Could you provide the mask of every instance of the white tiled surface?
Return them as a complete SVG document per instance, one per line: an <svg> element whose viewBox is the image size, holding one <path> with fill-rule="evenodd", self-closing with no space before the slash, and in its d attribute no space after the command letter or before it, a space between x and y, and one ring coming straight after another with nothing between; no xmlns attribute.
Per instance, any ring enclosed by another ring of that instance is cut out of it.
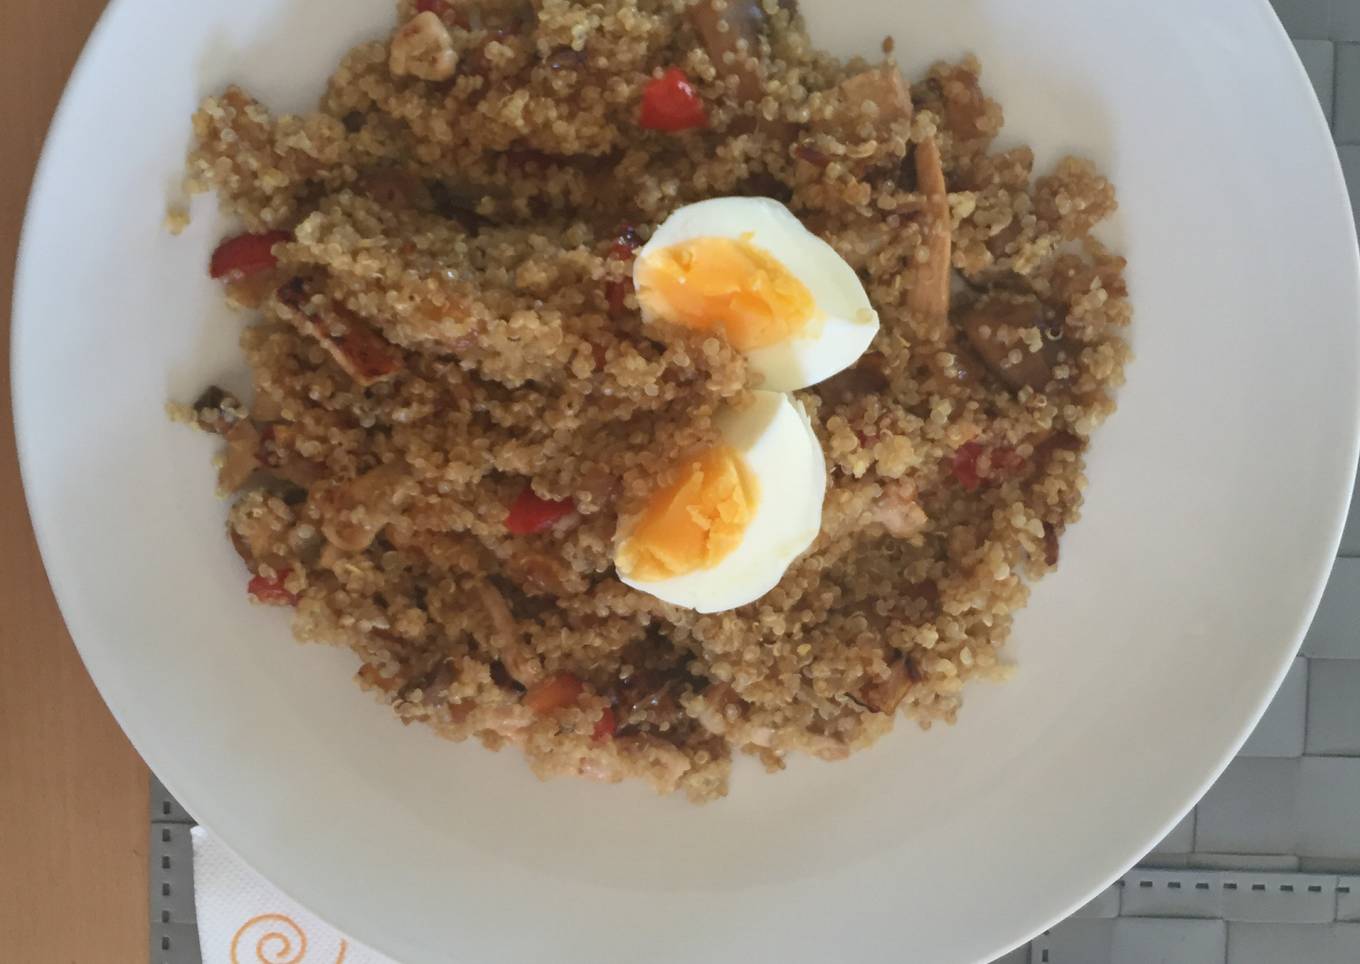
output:
<svg viewBox="0 0 1360 964"><path fill-rule="evenodd" d="M1330 37L1334 40L1348 42L1360 42L1360 6L1352 0L1299 0L1300 3L1315 2L1321 7L1330 9Z"/></svg>
<svg viewBox="0 0 1360 964"><path fill-rule="evenodd" d="M1327 925L1284 925L1232 924L1229 931L1229 961L1233 964L1357 964L1360 960L1360 925L1347 923Z"/></svg>
<svg viewBox="0 0 1360 964"><path fill-rule="evenodd" d="M1031 964L1091 964L1095 962L1114 964L1224 964L1227 942L1227 924L1218 920L1120 918L1113 920L1074 920L1066 922L1035 943L1031 950Z"/></svg>
<svg viewBox="0 0 1360 964"><path fill-rule="evenodd" d="M1196 813L1192 809L1177 825L1158 846L1153 849L1150 856L1159 856L1171 854L1187 854L1195 849L1194 841L1195 837Z"/></svg>
<svg viewBox="0 0 1360 964"><path fill-rule="evenodd" d="M1300 779L1297 798L1298 841L1296 851L1299 855L1356 861L1360 870L1360 758L1306 757L1301 760Z"/></svg>
<svg viewBox="0 0 1360 964"><path fill-rule="evenodd" d="M1238 872L1135 870L1125 877L1120 914L1124 917L1155 917L1221 919L1234 922L1274 923L1331 923L1337 918L1338 879L1335 875L1289 874L1249 871Z"/></svg>
<svg viewBox="0 0 1360 964"><path fill-rule="evenodd" d="M1122 896L1120 914L1127 917L1183 917L1216 919L1223 916L1222 910L1225 894L1217 872L1138 870L1128 875Z"/></svg>
<svg viewBox="0 0 1360 964"><path fill-rule="evenodd" d="M1030 949L1030 964L1087 964L1091 962L1110 962L1112 953L1113 941L1113 921L1074 918L1064 922L1034 942Z"/></svg>
<svg viewBox="0 0 1360 964"><path fill-rule="evenodd" d="M1360 558L1339 558L1336 562L1328 585L1316 615L1303 643L1303 655L1311 658L1360 660ZM1356 160L1360 162L1360 147L1352 149L1356 152ZM1353 512L1351 522L1357 522L1357 517Z"/></svg>
<svg viewBox="0 0 1360 964"><path fill-rule="evenodd" d="M1268 710L1241 750L1240 755L1246 757L1298 757L1304 753L1309 707L1309 659L1297 658Z"/></svg>
<svg viewBox="0 0 1360 964"><path fill-rule="evenodd" d="M1293 854L1299 837L1297 800L1300 782L1301 759L1239 758L1230 765L1218 782L1206 795L1197 808L1196 848L1212 852L1247 854Z"/></svg>
<svg viewBox="0 0 1360 964"><path fill-rule="evenodd" d="M1338 892L1336 921L1360 922L1360 876L1343 876L1338 879Z"/></svg>
<svg viewBox="0 0 1360 964"><path fill-rule="evenodd" d="M1335 877L1319 875L1293 875L1250 873L1227 873L1220 876L1223 898L1219 916L1231 922L1325 924L1335 920L1337 900Z"/></svg>
<svg viewBox="0 0 1360 964"><path fill-rule="evenodd" d="M1360 146L1350 145L1340 145L1338 149L1342 165L1351 194L1353 211L1360 207ZM1360 487L1353 494L1347 521L1343 534L1340 551L1342 556L1356 557L1360 555Z"/></svg>
<svg viewBox="0 0 1360 964"><path fill-rule="evenodd" d="M1360 86L1360 45L1347 43L1336 45L1335 71L1337 88L1344 93L1337 97L1334 109L1334 135L1339 143L1353 143L1360 140L1360 97L1349 94Z"/></svg>
<svg viewBox="0 0 1360 964"><path fill-rule="evenodd" d="M1077 918L1111 918L1118 917L1121 912L1121 899L1123 888L1122 883L1117 883L1108 888L1077 911L1072 917Z"/></svg>
<svg viewBox="0 0 1360 964"><path fill-rule="evenodd" d="M1324 114L1330 123L1333 119L1335 80L1335 66L1337 46L1330 41L1305 39L1295 41L1295 47L1312 81Z"/></svg>
<svg viewBox="0 0 1360 964"><path fill-rule="evenodd" d="M1109 964L1222 964L1225 958L1227 938L1227 924L1219 920L1193 920L1121 918L1113 922L1113 942Z"/></svg>
<svg viewBox="0 0 1360 964"><path fill-rule="evenodd" d="M1311 675L1307 711L1307 752L1312 755L1360 756L1360 660L1319 660L1311 660Z"/></svg>
<svg viewBox="0 0 1360 964"><path fill-rule="evenodd" d="M1235 871L1251 870L1266 872L1291 873L1301 870L1301 862L1298 856L1290 854L1263 855L1259 854L1229 854L1198 851L1187 856L1187 866L1193 869Z"/></svg>
<svg viewBox="0 0 1360 964"><path fill-rule="evenodd" d="M1331 0L1273 0L1276 11L1289 34L1294 38L1331 39Z"/></svg>

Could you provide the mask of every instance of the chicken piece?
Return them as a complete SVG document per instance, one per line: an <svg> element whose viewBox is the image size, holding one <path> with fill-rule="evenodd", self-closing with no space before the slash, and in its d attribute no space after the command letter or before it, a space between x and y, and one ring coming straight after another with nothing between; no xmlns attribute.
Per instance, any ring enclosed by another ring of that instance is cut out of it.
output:
<svg viewBox="0 0 1360 964"><path fill-rule="evenodd" d="M322 319L313 317L308 320L310 332L343 370L360 386L367 387L392 376L402 367L399 355L374 329L355 318Z"/></svg>
<svg viewBox="0 0 1360 964"><path fill-rule="evenodd" d="M287 423L275 422L263 426L258 451L259 461L268 474L289 483L295 487L307 490L324 478L328 473L323 463L301 457L294 446L295 428Z"/></svg>
<svg viewBox="0 0 1360 964"><path fill-rule="evenodd" d="M713 683L706 687L690 706L690 713L704 729L716 736L726 736L732 728L736 718L729 720L726 710L729 705L743 706L730 685L723 683Z"/></svg>
<svg viewBox="0 0 1360 964"><path fill-rule="evenodd" d="M410 479L404 463L394 462L382 465L350 481L341 483L321 483L311 490L308 500L309 512L320 518L320 529L330 543L347 552L359 552L367 549L382 528L398 514L407 493L405 483Z"/></svg>
<svg viewBox="0 0 1360 964"><path fill-rule="evenodd" d="M457 70L458 58L447 27L435 12L427 10L418 14L396 31L391 40L389 55L389 70L395 76L409 75L428 81L442 81L451 78Z"/></svg>
<svg viewBox="0 0 1360 964"><path fill-rule="evenodd" d="M892 715L908 694L915 681L910 656L894 663L886 679L875 682L864 688L860 695L860 701L872 711Z"/></svg>
<svg viewBox="0 0 1360 964"><path fill-rule="evenodd" d="M491 620L493 628L492 646L505 669L514 680L525 687L533 687L542 681L544 671L541 661L531 652L525 635L500 592L488 581L483 580L477 584L476 590Z"/></svg>
<svg viewBox="0 0 1360 964"><path fill-rule="evenodd" d="M281 309L280 314L289 319L304 334L314 337L346 374L362 387L367 387L393 376L403 367L400 352L371 326L338 305L319 308L313 303L302 279L296 278L277 289L276 297Z"/></svg>
<svg viewBox="0 0 1360 964"><path fill-rule="evenodd" d="M476 706L464 717L476 730L478 735L488 747L495 749L504 744L522 745L534 718L533 712L520 704L507 704L496 706Z"/></svg>
<svg viewBox="0 0 1360 964"><path fill-rule="evenodd" d="M534 549L522 549L503 561L506 572L524 592L533 595L561 596L571 592L582 592L588 583L574 572L559 555Z"/></svg>
<svg viewBox="0 0 1360 964"><path fill-rule="evenodd" d="M968 341L990 371L1013 390L1028 387L1035 391L1043 391L1053 379L1053 369L1059 350L1059 343L1043 333L1047 331L1044 306L1034 296L1003 292L996 292L987 296L963 313L957 320ZM1044 341L1034 343L1036 328Z"/></svg>
<svg viewBox="0 0 1360 964"><path fill-rule="evenodd" d="M744 102L752 102L762 97L763 85L759 67L751 65L750 59L759 57L761 51L760 38L768 20L759 0L726 0L720 11L713 0L700 0L689 8L689 18L699 36L710 59L720 73L737 77L737 96Z"/></svg>
<svg viewBox="0 0 1360 964"><path fill-rule="evenodd" d="M938 143L933 136L918 144L915 151L915 163L918 191L925 196L924 223L927 252L926 260L917 262L912 268L907 302L909 310L923 320L939 320L947 316L949 311L952 249L952 221L947 190Z"/></svg>
<svg viewBox="0 0 1360 964"><path fill-rule="evenodd" d="M734 745L750 749L784 751L796 748L822 759L832 761L842 759L849 755L849 748L834 737L803 732L790 740L777 728L757 718L759 714L753 712L752 707L739 697L729 684L715 683L708 686L688 707L690 715L706 730L713 735L723 737Z"/></svg>
<svg viewBox="0 0 1360 964"><path fill-rule="evenodd" d="M625 766L625 772L638 774L650 784L655 792L662 795L674 792L680 785L681 780L692 768L692 761L683 751L667 741L644 735L635 735L614 740L613 744Z"/></svg>
<svg viewBox="0 0 1360 964"><path fill-rule="evenodd" d="M977 71L966 65L938 66L932 72L931 79L938 85L941 93L944 127L959 144L985 143L991 140L1000 126L1000 111L996 104L988 100L981 89Z"/></svg>
<svg viewBox="0 0 1360 964"><path fill-rule="evenodd" d="M928 517L920 504L916 484L906 478L884 483L882 494L872 507L869 521L883 526L891 536L901 539L909 538L921 532L929 522Z"/></svg>
<svg viewBox="0 0 1360 964"><path fill-rule="evenodd" d="M225 435L226 448L218 475L218 489L225 494L238 491L261 464L259 458L259 450L262 439L261 431L252 421L245 419L236 423Z"/></svg>
<svg viewBox="0 0 1360 964"><path fill-rule="evenodd" d="M848 140L861 140L860 129L867 122L874 138L882 138L888 135L894 125L910 123L914 110L910 90L895 64L884 64L851 76L840 82L832 95L833 108L830 117L813 125L816 130Z"/></svg>
<svg viewBox="0 0 1360 964"><path fill-rule="evenodd" d="M623 764L616 751L611 748L595 748L581 757L577 766L577 775L592 781L612 784L622 782L625 776Z"/></svg>

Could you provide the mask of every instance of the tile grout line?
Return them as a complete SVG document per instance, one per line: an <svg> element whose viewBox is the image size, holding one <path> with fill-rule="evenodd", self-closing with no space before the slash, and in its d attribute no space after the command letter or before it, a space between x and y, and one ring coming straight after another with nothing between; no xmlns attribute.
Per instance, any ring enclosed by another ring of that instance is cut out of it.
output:
<svg viewBox="0 0 1360 964"><path fill-rule="evenodd" d="M1314 660L1310 657L1304 657L1307 661L1307 676L1305 684L1304 715L1304 735L1301 759L1308 756L1308 750L1313 721L1312 702L1314 687Z"/></svg>
<svg viewBox="0 0 1360 964"><path fill-rule="evenodd" d="M1338 147L1356 146L1360 141L1341 138L1337 135L1341 114L1340 107L1342 100L1342 69L1344 48L1355 48L1360 51L1360 42L1356 42L1333 39L1333 91L1332 120L1329 127L1333 137L1334 144ZM1355 97L1360 98L1360 88L1354 91ZM1330 10L1334 17L1335 6ZM1348 103L1351 97L1346 97Z"/></svg>
<svg viewBox="0 0 1360 964"><path fill-rule="evenodd" d="M1339 103L1341 94L1340 85L1340 45L1329 38L1328 42L1331 49L1332 66L1331 87L1331 105L1330 116L1326 117L1328 130L1336 144L1336 133ZM1331 32L1330 27L1331 11L1329 8L1329 36Z"/></svg>

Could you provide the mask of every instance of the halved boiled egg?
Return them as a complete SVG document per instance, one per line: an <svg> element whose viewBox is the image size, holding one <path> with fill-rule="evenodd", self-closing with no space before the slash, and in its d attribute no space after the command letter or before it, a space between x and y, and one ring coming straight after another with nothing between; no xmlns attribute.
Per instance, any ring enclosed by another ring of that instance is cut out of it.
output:
<svg viewBox="0 0 1360 964"><path fill-rule="evenodd" d="M708 613L732 609L760 598L777 584L791 563L809 547L820 531L827 471L821 447L800 404L783 393L756 391L752 403L725 413L718 421L721 442L707 451L692 454L668 482L653 492L642 510L621 521L615 554L616 570L624 583L673 604Z"/></svg>
<svg viewBox="0 0 1360 964"><path fill-rule="evenodd" d="M634 283L644 318L713 333L747 356L751 368L763 376L762 389L791 392L817 383L856 363L879 330L879 320L855 271L825 242L810 232L783 204L768 198L727 197L708 200L678 209L668 217L639 252L634 265Z"/></svg>

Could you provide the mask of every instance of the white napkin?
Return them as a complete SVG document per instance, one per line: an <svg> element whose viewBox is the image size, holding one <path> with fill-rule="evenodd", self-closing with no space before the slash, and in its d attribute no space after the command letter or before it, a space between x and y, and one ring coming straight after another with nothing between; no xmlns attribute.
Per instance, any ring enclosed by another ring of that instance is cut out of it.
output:
<svg viewBox="0 0 1360 964"><path fill-rule="evenodd" d="M193 827L192 834L196 911L203 964L393 964L397 962L349 939L278 891L203 827Z"/></svg>

